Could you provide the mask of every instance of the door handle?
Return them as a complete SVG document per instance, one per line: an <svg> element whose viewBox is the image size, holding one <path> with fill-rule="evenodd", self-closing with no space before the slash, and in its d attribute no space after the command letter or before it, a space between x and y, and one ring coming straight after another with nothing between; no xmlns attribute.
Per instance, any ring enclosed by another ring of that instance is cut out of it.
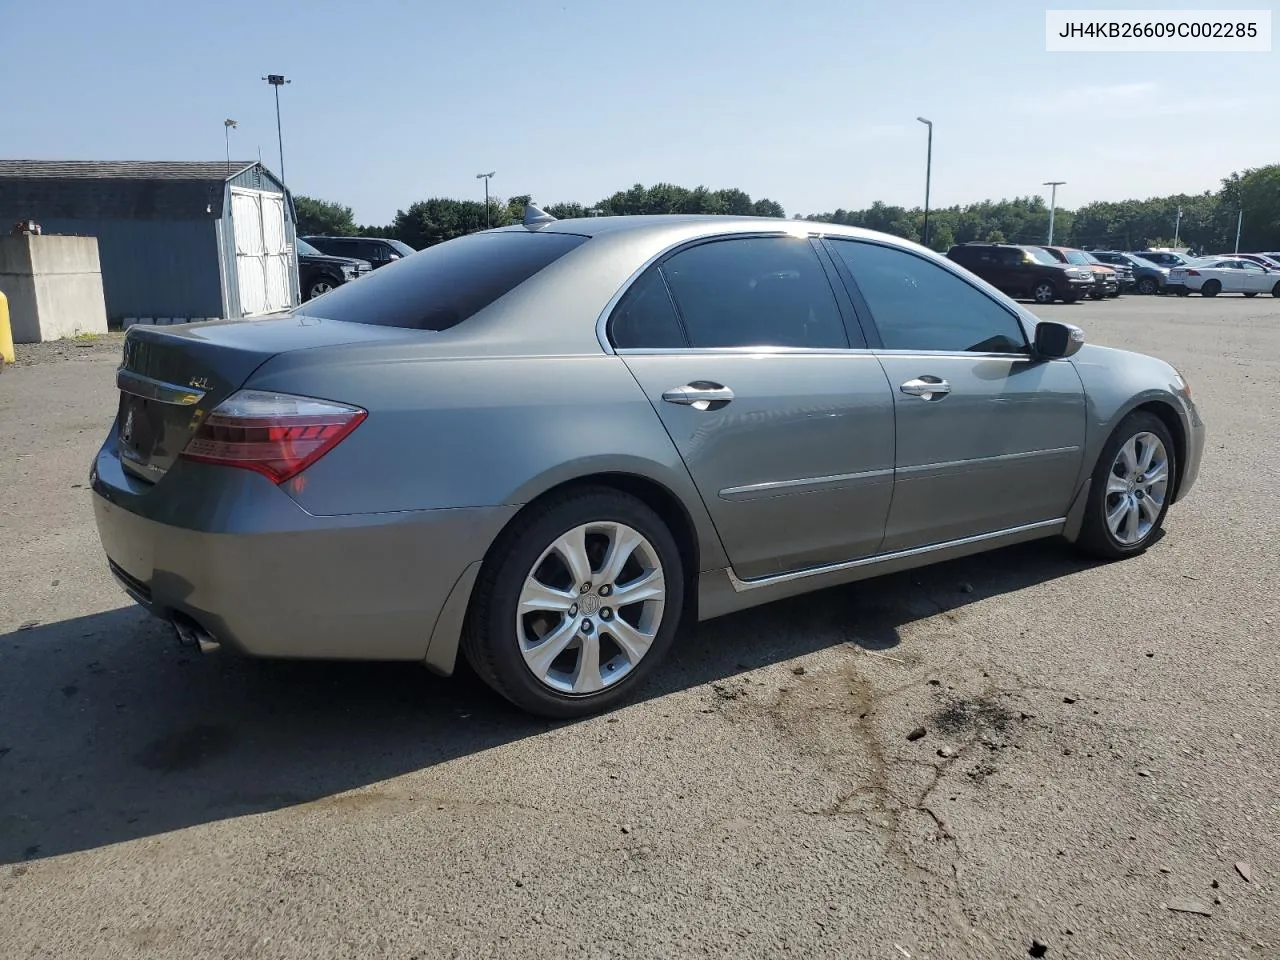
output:
<svg viewBox="0 0 1280 960"><path fill-rule="evenodd" d="M733 400L735 395L731 389L723 385L704 381L696 381L692 383L671 388L663 392L662 399L670 403L691 406L695 409L705 411L713 407L718 408Z"/></svg>
<svg viewBox="0 0 1280 960"><path fill-rule="evenodd" d="M906 381L900 385L900 389L903 394L917 397L923 400L936 402L944 399L951 391L951 386L947 381L931 376L926 376Z"/></svg>

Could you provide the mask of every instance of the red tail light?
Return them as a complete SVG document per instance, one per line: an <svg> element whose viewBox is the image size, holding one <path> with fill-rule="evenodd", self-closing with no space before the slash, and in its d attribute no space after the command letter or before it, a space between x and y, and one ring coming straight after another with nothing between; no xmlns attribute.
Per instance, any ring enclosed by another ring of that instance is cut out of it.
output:
<svg viewBox="0 0 1280 960"><path fill-rule="evenodd" d="M1199 271L1193 269L1189 269L1185 272L1187 276L1200 276Z"/></svg>
<svg viewBox="0 0 1280 960"><path fill-rule="evenodd" d="M367 411L357 407L304 397L243 389L225 400L206 417L182 453L183 459L254 470L281 484L303 471L335 447L367 417Z"/></svg>

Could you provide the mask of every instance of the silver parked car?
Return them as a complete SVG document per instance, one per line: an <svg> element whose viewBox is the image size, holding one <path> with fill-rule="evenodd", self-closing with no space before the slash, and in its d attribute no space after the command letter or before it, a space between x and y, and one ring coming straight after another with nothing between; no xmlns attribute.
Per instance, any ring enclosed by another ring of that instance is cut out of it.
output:
<svg viewBox="0 0 1280 960"><path fill-rule="evenodd" d="M605 708L629 695L667 651L686 618L708 619L795 594L1041 537L1061 536L1102 557L1128 557L1152 544L1170 506L1194 484L1205 433L1186 381L1165 361L1085 343L1079 328L1038 318L948 259L896 238L852 228L774 219L679 216L554 220L532 207L523 225L485 231L426 249L276 318L130 329L118 374L119 414L91 470L97 525L112 571L131 596L206 650L224 645L254 656L406 660L449 674L460 649L492 688L527 710L563 718Z"/></svg>

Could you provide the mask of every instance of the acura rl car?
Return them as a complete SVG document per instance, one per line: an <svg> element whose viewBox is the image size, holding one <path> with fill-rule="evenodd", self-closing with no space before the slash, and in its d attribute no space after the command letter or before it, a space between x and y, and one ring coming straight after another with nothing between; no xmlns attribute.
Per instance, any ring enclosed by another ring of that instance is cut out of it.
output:
<svg viewBox="0 0 1280 960"><path fill-rule="evenodd" d="M411 660L448 675L461 653L495 690L525 710L563 718L606 708L629 696L678 640L678 627L789 596L1038 538L1061 537L1100 557L1125 558L1152 545L1171 506L1190 491L1200 463L1205 431L1186 380L1171 365L1150 357L1086 343L1078 327L1039 318L949 259L895 237L839 226L761 218L678 216L555 220L531 206L522 224L472 234L426 249L276 317L129 330L117 376L120 409L90 472L97 526L111 570L127 593L204 650L226 647L257 657Z"/></svg>

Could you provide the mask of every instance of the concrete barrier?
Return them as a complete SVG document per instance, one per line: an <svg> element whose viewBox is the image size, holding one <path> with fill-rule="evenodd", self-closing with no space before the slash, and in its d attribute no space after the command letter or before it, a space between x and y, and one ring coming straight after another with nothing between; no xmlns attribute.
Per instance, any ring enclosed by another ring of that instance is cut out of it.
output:
<svg viewBox="0 0 1280 960"><path fill-rule="evenodd" d="M0 236L0 290L8 296L13 340L18 343L44 342L87 333L106 333L108 329L97 241L94 237L47 235Z"/></svg>

